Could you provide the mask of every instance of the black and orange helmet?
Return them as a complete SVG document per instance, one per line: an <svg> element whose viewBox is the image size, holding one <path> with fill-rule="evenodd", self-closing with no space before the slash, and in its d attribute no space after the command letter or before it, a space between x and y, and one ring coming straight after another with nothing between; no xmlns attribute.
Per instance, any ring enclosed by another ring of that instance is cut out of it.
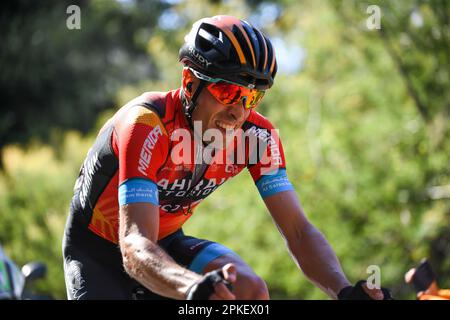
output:
<svg viewBox="0 0 450 320"><path fill-rule="evenodd" d="M189 64L195 69L209 76L224 79L247 87L252 89L265 90L272 87L277 70L277 64L274 49L269 39L260 31L247 22L231 16L220 15L212 17L204 18L195 22L190 32L185 38L185 42L179 53L179 58L182 63Z"/></svg>

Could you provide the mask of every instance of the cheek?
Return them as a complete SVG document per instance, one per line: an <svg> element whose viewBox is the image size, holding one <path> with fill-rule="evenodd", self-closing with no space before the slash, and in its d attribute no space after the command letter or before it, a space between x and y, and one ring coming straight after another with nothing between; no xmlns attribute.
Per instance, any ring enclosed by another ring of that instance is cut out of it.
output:
<svg viewBox="0 0 450 320"><path fill-rule="evenodd" d="M226 111L226 107L221 104L215 100L215 98L211 96L209 96L204 99L203 109L204 119L207 120L212 120L216 115L221 113L222 112Z"/></svg>
<svg viewBox="0 0 450 320"><path fill-rule="evenodd" d="M243 127L242 126L247 120L250 115L251 111L250 109L245 109L243 116L240 123L239 122L239 127Z"/></svg>
<svg viewBox="0 0 450 320"><path fill-rule="evenodd" d="M208 127L212 126L211 125L210 123L219 109L216 105L215 102L208 98L206 95L202 94L199 98L197 107L196 108L194 112L194 119L202 121L202 125Z"/></svg>

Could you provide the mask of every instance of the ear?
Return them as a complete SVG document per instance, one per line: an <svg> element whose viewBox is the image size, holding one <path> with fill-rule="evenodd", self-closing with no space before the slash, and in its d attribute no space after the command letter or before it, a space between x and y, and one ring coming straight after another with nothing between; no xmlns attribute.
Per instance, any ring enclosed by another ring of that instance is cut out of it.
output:
<svg viewBox="0 0 450 320"><path fill-rule="evenodd" d="M192 94L192 90L193 82L188 82L186 85L186 90L190 93Z"/></svg>
<svg viewBox="0 0 450 320"><path fill-rule="evenodd" d="M183 69L182 80L182 87L188 97L189 97L192 95L194 79L193 80L193 76L190 71L186 68Z"/></svg>

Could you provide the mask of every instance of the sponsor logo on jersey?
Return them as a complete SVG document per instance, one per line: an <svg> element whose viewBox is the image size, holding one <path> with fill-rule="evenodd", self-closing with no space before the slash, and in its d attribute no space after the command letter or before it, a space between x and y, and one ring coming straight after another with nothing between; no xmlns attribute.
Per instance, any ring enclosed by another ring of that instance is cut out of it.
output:
<svg viewBox="0 0 450 320"><path fill-rule="evenodd" d="M138 164L138 171L145 175L150 163L152 155L152 152L156 144L157 140L159 136L162 136L162 131L159 125L158 125L152 129L145 140L141 149L140 156Z"/></svg>
<svg viewBox="0 0 450 320"><path fill-rule="evenodd" d="M275 129L272 129L270 134L267 129L258 128L254 126L247 131L247 134L251 134L256 136L260 140L267 144L267 146L270 151L270 158L268 162L261 158L261 163L265 165L265 164L276 165L281 165L282 161L281 154L279 149L278 136L274 134ZM276 139L273 137L277 137Z"/></svg>
<svg viewBox="0 0 450 320"><path fill-rule="evenodd" d="M77 181L76 188L80 186L80 190L79 197L80 203L83 209L85 208L86 202L92 186L92 181L94 175L100 166L98 156L98 152L95 152L92 156L87 158L84 163L83 168L82 174Z"/></svg>
<svg viewBox="0 0 450 320"><path fill-rule="evenodd" d="M193 202L192 201L191 206L201 201L215 190L227 180L227 178L222 178L218 179L214 178L200 180L194 188L191 188L192 180L189 178L176 179L170 184L168 179L160 179L157 184L158 184L160 202L163 202L160 206L161 209L167 212L175 212L186 206L177 203L175 199L184 200L188 198L197 200ZM175 201L175 203L163 203L166 201Z"/></svg>

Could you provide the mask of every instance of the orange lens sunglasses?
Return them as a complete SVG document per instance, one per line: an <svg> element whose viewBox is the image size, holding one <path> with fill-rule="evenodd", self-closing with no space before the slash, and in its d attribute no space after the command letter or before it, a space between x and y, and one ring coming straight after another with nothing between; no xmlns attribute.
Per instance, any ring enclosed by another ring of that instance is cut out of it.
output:
<svg viewBox="0 0 450 320"><path fill-rule="evenodd" d="M193 75L199 79L209 82L206 86L207 90L211 93L216 100L223 104L230 105L236 104L242 101L243 105L246 109L251 109L256 107L262 99L266 91L264 91L253 89L219 78L212 78L201 73L189 67L185 67L183 71L183 76L185 79L185 83L189 82L190 77Z"/></svg>

